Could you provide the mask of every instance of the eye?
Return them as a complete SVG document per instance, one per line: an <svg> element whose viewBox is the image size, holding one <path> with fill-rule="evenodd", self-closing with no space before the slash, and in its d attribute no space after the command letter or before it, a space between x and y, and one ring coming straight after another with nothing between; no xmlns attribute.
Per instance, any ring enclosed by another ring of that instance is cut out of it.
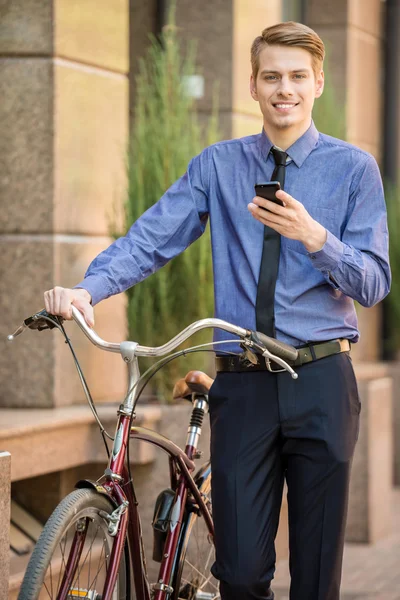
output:
<svg viewBox="0 0 400 600"><path fill-rule="evenodd" d="M273 81L277 79L277 76L275 75L266 75L264 78L264 80L269 81Z"/></svg>
<svg viewBox="0 0 400 600"><path fill-rule="evenodd" d="M297 79L305 79L306 77L306 75L304 74L298 73L294 75L294 78Z"/></svg>

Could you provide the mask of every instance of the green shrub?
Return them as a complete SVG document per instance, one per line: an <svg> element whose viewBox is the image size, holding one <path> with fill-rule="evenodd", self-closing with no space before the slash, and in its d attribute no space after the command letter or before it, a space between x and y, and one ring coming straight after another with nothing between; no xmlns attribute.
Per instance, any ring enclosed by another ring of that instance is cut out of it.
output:
<svg viewBox="0 0 400 600"><path fill-rule="evenodd" d="M346 132L345 109L344 104L339 101L330 73L329 62L329 54L325 60L324 72L325 70L325 84L323 93L321 97L316 99L313 110L313 119L317 128L320 132L343 140L346 139Z"/></svg>
<svg viewBox="0 0 400 600"><path fill-rule="evenodd" d="M218 140L217 123L217 103L214 102L213 115L206 126L201 127L194 100L185 91L184 82L186 77L196 73L194 44L184 52L178 38L177 29L170 18L170 23L164 30L159 40L152 38L150 48L141 63L136 82L137 88L135 112L128 161L128 194L125 210L125 225L127 229L142 213L156 202L163 194L186 170L189 161L205 147ZM138 285L128 290L128 308L129 338L135 340L144 345L157 346L164 343L193 321L213 315L213 287L210 239L208 228L206 232L196 243L157 272ZM195 353L170 364L157 373L153 381L160 397L168 399L174 380L192 368L205 369L211 355L204 353ZM192 337L186 346L211 340L212 334L209 330ZM143 368L147 367L155 361L144 360Z"/></svg>
<svg viewBox="0 0 400 600"><path fill-rule="evenodd" d="M400 347L400 242L400 191L399 187L389 183L385 183L385 194L388 218L389 242L389 252L392 275L392 281L391 290L384 303L387 319L387 326L386 331L387 337L384 341L384 347L385 353L392 358L394 354Z"/></svg>

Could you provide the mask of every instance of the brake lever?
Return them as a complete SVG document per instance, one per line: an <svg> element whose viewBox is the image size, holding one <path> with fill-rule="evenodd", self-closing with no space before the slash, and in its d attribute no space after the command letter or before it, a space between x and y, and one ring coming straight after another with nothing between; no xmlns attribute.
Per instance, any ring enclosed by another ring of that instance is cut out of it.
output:
<svg viewBox="0 0 400 600"><path fill-rule="evenodd" d="M271 368L270 361L271 359L278 364L285 370L289 372L292 378L296 380L298 378L298 374L294 371L292 367L289 365L282 359L271 353L266 349L261 353L266 362L267 368L270 372L277 372L275 369L275 371Z"/></svg>
<svg viewBox="0 0 400 600"><path fill-rule="evenodd" d="M27 326L24 324L23 324L19 327L18 327L16 331L12 334L7 336L7 340L11 342L12 341L25 330Z"/></svg>
<svg viewBox="0 0 400 600"><path fill-rule="evenodd" d="M253 352L252 349L253 348L257 349L264 358L266 362L267 369L271 372L278 372L280 371L272 370L270 362L272 360L281 366L284 370L288 371L293 379L298 379L298 374L294 371L292 367L281 358L273 354L267 349L263 346L257 344L253 341L245 339L247 340L243 340L243 347L241 343L241 345L245 351L246 355L250 362L254 363L254 359L249 359L249 354Z"/></svg>
<svg viewBox="0 0 400 600"><path fill-rule="evenodd" d="M48 329L52 329L60 326L64 319L60 317L50 314L44 309L24 320L21 326L12 334L7 337L8 341L13 341L16 337L24 332L28 328L34 330L42 331Z"/></svg>

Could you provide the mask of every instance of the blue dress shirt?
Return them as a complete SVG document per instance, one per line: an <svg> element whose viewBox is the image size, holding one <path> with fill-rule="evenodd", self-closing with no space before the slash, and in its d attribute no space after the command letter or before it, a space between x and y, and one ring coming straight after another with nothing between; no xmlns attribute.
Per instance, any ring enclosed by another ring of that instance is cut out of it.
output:
<svg viewBox="0 0 400 600"><path fill-rule="evenodd" d="M326 244L317 252L309 253L301 242L282 237L279 270L275 293L275 325L277 338L297 346L310 341L322 341L343 337L355 342L360 338L353 299L365 306L371 306L383 299L390 289L387 218L381 178L376 161L370 154L345 142L320 133L313 124L287 151L291 160L286 169L285 191L303 204L311 216L327 229ZM187 172L149 209L135 222L127 233L94 259L79 286L91 293L93 305L140 282L185 249L201 235L210 220L214 273L215 316L246 328L256 329L255 305L263 242L263 225L252 217L247 206L254 196L254 184L269 181L275 164L270 153L272 144L263 130L261 134L217 143L207 148L190 162ZM231 335L217 329L215 340L230 339Z"/></svg>

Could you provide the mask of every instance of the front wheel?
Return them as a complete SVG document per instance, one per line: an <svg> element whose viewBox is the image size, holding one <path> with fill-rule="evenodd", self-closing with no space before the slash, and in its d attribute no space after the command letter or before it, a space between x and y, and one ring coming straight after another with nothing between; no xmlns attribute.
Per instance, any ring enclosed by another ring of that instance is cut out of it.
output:
<svg viewBox="0 0 400 600"><path fill-rule="evenodd" d="M108 523L104 516L113 512L114 508L110 500L91 489L80 489L72 492L58 505L47 522L35 547L28 565L17 600L72 600L76 598L85 598L89 600L97 600L101 598L109 561L113 540L108 531ZM127 600L129 592L129 573L126 559L123 553L115 588L111 600ZM71 573L69 583L67 573Z"/></svg>
<svg viewBox="0 0 400 600"><path fill-rule="evenodd" d="M171 600L215 600L220 599L219 588L219 583L213 576L210 571L215 559L215 553L214 544L203 517L191 509L185 511L185 515L177 551L171 582L171 586L174 590L171 595ZM211 470L210 465L205 465L195 477L198 487L212 516L211 493Z"/></svg>

